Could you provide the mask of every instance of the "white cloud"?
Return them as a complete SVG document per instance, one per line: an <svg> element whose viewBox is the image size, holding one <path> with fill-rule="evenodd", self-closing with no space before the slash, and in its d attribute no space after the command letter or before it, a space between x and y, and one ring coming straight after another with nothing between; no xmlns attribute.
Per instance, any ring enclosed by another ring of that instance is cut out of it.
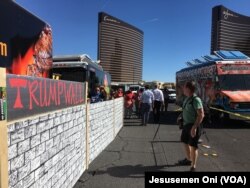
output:
<svg viewBox="0 0 250 188"><path fill-rule="evenodd" d="M147 20L143 22L143 24L148 23L150 23L155 22L160 20L157 18L153 18L148 20Z"/></svg>

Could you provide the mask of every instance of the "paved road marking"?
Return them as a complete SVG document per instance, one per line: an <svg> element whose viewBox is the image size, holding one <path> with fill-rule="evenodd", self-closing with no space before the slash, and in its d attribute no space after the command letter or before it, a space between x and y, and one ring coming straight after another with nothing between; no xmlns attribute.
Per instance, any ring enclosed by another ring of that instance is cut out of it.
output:
<svg viewBox="0 0 250 188"><path fill-rule="evenodd" d="M202 144L202 146L209 149L210 148L212 148L208 145Z"/></svg>
<svg viewBox="0 0 250 188"><path fill-rule="evenodd" d="M209 156L218 157L218 155L216 151L212 149L211 150L211 146L204 144L201 145L201 146L209 150L205 151L204 150L200 148L201 151L204 156L208 157Z"/></svg>

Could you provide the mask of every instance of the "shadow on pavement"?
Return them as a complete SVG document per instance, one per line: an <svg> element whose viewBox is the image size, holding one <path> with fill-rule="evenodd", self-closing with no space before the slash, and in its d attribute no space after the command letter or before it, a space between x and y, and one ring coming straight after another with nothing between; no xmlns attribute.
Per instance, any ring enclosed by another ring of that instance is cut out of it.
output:
<svg viewBox="0 0 250 188"><path fill-rule="evenodd" d="M154 124L171 125L177 125L176 122L176 120L180 112L173 111L170 111L166 112L162 112L160 118L160 122L158 123L154 123L153 118L153 112L150 113L149 121L148 124ZM138 118L138 116L134 114L130 117L132 118L124 118L124 126L141 126L141 118Z"/></svg>
<svg viewBox="0 0 250 188"><path fill-rule="evenodd" d="M209 122L208 119L205 119L204 124L204 128L208 129L212 128L210 129L250 129L250 121L246 121L237 119L230 119L218 122ZM161 119L160 124L163 125L174 125L178 126L176 122L176 120L178 116L180 113L180 111L168 111L168 112L161 116Z"/></svg>
<svg viewBox="0 0 250 188"><path fill-rule="evenodd" d="M204 125L204 128L211 129L209 128L214 129L250 129L250 121L238 120L233 119L229 119L229 120L223 122L219 122L207 123Z"/></svg>
<svg viewBox="0 0 250 188"><path fill-rule="evenodd" d="M177 127L177 122L176 122L178 115L179 117L180 112L178 111L168 111L166 112L162 112L160 118L160 124L165 125L173 125L171 126L176 125Z"/></svg>
<svg viewBox="0 0 250 188"><path fill-rule="evenodd" d="M162 140L164 141L151 141L152 144L157 143L181 143L181 141L166 141Z"/></svg>
<svg viewBox="0 0 250 188"><path fill-rule="evenodd" d="M141 126L141 120L142 119L138 118L138 116L134 114L130 117L132 118L124 118L124 126Z"/></svg>
<svg viewBox="0 0 250 188"><path fill-rule="evenodd" d="M247 121L236 119L230 119L228 120L221 121L215 122L217 121L212 122L207 120L205 120L204 124L204 128L209 129L250 129L250 122L249 120ZM176 120L178 116L181 112L179 111L169 111L165 112L161 112L160 121L159 123L154 123L153 118L153 112L150 113L150 116L148 124L164 125L171 126L178 126L176 122ZM136 115L134 113L130 119L124 119L124 126L141 126L141 119Z"/></svg>
<svg viewBox="0 0 250 188"><path fill-rule="evenodd" d="M165 168L179 166L178 164L173 164L175 165L170 165L152 166L134 165L130 165L118 166L108 167L107 170L103 170L89 171L88 173L92 175L92 176L105 174L109 174L110 176L122 178L144 178L144 173L148 171L153 171L155 172L160 171L164 171L167 169Z"/></svg>

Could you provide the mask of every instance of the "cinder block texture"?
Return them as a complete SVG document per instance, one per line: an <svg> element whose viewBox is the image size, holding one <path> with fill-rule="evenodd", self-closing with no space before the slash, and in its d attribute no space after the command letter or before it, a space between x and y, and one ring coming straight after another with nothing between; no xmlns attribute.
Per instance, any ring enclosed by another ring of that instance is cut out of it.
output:
<svg viewBox="0 0 250 188"><path fill-rule="evenodd" d="M8 145L9 187L13 188L18 187L26 188L57 187L65 187L72 188L86 169L86 153L90 154L88 163L92 162L108 145L115 137L123 126L123 98L118 99L92 104L90 104L89 113L86 112L86 105L81 105L42 115L15 122L8 125ZM85 136L88 129L89 137ZM87 143L89 147L86 147ZM90 150L87 152L87 148ZM87 125L89 126L87 130Z"/></svg>
<svg viewBox="0 0 250 188"><path fill-rule="evenodd" d="M22 188L31 187L63 187L65 184L70 185L74 185L86 168L85 166L86 162L86 145L85 141L86 123L86 105L81 105L50 114L28 119L24 121L16 122L8 125L8 135L9 137L8 142L9 146L8 150L9 156L9 187L24 187ZM69 171L76 172L74 177L70 178L71 174L67 173Z"/></svg>

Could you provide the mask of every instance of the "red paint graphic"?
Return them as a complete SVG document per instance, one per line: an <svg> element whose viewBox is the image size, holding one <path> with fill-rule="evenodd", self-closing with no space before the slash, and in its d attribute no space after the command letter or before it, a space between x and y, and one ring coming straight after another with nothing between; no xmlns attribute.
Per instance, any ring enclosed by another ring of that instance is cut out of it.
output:
<svg viewBox="0 0 250 188"><path fill-rule="evenodd" d="M10 82L10 87L18 89L17 90L17 94L15 102L13 107L16 108L23 108L23 105L21 101L20 90L21 86L23 88L25 88L27 84L27 80L23 79L11 79Z"/></svg>
<svg viewBox="0 0 250 188"><path fill-rule="evenodd" d="M79 83L59 81L50 80L42 79L38 80L34 79L33 80L25 78L17 78L9 78L9 83L12 90L15 90L16 95L14 99L14 105L10 108L18 109L22 109L28 106L28 109L31 110L35 107L34 106L42 107L59 106L63 104L70 106L84 103L83 84ZM24 96L28 98L28 104L23 104L22 93L25 89L28 91L28 96Z"/></svg>

